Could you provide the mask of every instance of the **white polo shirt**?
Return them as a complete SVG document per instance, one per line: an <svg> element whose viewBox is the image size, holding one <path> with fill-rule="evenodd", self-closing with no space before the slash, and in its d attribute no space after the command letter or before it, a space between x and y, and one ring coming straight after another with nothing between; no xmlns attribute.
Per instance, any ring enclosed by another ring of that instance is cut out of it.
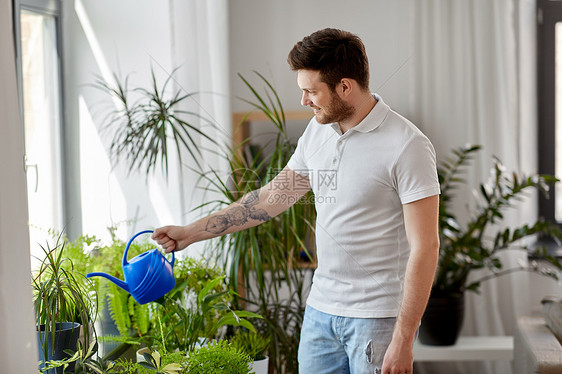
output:
<svg viewBox="0 0 562 374"><path fill-rule="evenodd" d="M306 303L313 308L334 315L361 318L397 317L402 298L402 288L406 266L410 251L405 231L402 205L440 193L434 148L425 135L409 121L393 111L375 94L378 102L366 118L343 135L337 124L319 124L313 117L298 143L297 147L287 166L300 174L308 175L314 195L317 214L316 237L318 266L314 274L312 288Z"/></svg>

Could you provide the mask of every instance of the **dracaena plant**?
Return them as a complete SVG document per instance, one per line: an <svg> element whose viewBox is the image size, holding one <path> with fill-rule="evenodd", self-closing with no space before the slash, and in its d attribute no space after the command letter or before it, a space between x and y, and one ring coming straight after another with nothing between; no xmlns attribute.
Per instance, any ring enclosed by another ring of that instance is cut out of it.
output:
<svg viewBox="0 0 562 374"><path fill-rule="evenodd" d="M110 110L103 121L105 128L113 133L113 139L110 146L110 156L115 164L122 159L126 161L130 171L137 170L148 175L160 165L167 177L168 173L170 149L174 149L180 163L186 153L200 169L201 151L201 138L215 145L217 141L202 130L203 126L211 126L217 128L213 123L195 111L185 110L188 100L194 100L195 93L188 93L180 87L172 91L171 85L175 82L174 75L176 68L162 84L158 83L155 73L151 70L152 84L150 88L139 87L129 88L129 76L122 80L114 74L114 83L109 83L100 77L94 86L108 93L114 100L116 105Z"/></svg>
<svg viewBox="0 0 562 374"><path fill-rule="evenodd" d="M64 322L77 322L84 326L84 335L86 344L89 344L91 335L90 331L96 332L91 325L94 321L97 313L97 297L92 284L84 275L75 270L72 262L69 258L64 256L66 243L60 235L55 245L51 246L48 242L45 246L41 246L45 256L39 268L32 278L32 282L34 294L34 305L36 325L45 325L44 340L40 342L44 353L44 357L48 357L47 347L54 346L57 323ZM49 345L47 339L51 339Z"/></svg>
<svg viewBox="0 0 562 374"><path fill-rule="evenodd" d="M313 192L308 192L304 198L276 217L258 226L222 237L216 242L209 242L209 248L212 256L223 268L228 276L229 287L236 292L243 290L243 299L237 296L234 301L240 305L252 306L263 316L263 320L255 321L256 329L272 338L268 354L276 373L298 371L297 352L306 294L306 267L314 268L314 255L308 250L312 247L309 242L314 236L315 211ZM252 80L238 74L249 92L250 99L240 98L253 109L264 114L268 122L264 124L275 134L270 144L272 151L255 144L252 137L245 139L227 152L229 179L222 178L219 169L201 173L201 183L206 191L214 193L218 198L200 207L213 211L219 210L237 200L245 194L266 184L285 166L296 146L296 141L290 138L287 132L287 123L284 110L277 92L268 79L256 71ZM303 257L307 260L306 265L301 264ZM283 295L288 289L288 295Z"/></svg>
<svg viewBox="0 0 562 374"><path fill-rule="evenodd" d="M454 197L453 193L456 187L466 182L459 176L475 152L482 148L477 145L454 148L451 155L438 166L439 181L441 186L439 221L440 227L440 256L432 293L438 295L448 295L459 294L467 290L478 292L481 282L489 278L521 270L540 271L545 275L557 278L557 273L531 266L504 269L501 261L498 257L498 252L509 248L531 251L531 248L523 244L521 239L533 235L547 235L556 239L562 238L562 233L555 224L541 220L515 227L504 227L502 223L505 211L526 196L528 192L535 190L547 195L550 185L558 181L555 177L548 175L536 175L528 176L515 173L508 173L499 159L494 158L489 180L485 183L481 183L476 193L476 207L472 209L469 218L465 223L461 223L452 211L451 204ZM534 251L535 255L542 257L555 265L558 269L562 269L560 262L542 248ZM491 270L490 275L472 280L469 276L472 270L487 268Z"/></svg>

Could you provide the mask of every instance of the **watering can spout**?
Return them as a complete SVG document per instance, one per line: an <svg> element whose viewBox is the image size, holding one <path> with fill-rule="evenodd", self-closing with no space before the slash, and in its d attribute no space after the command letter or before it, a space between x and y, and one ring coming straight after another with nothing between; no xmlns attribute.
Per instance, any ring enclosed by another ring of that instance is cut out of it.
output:
<svg viewBox="0 0 562 374"><path fill-rule="evenodd" d="M108 274L100 272L92 272L94 273L89 273L87 274L87 278L89 278L95 276L99 276L107 278L121 288L128 292L130 292L128 285L123 281L112 276Z"/></svg>

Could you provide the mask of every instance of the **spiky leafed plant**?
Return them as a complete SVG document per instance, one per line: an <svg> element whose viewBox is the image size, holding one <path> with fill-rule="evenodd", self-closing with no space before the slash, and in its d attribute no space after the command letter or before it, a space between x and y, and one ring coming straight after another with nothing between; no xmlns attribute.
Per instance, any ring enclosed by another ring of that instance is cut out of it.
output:
<svg viewBox="0 0 562 374"><path fill-rule="evenodd" d="M537 175L529 176L507 173L504 165L495 157L488 182L480 184L477 194L476 207L472 210L466 223L460 224L452 210L453 195L455 188L466 182L459 176L474 153L480 150L480 146L475 145L453 149L452 156L443 161L438 168L439 180L441 186L440 209L439 217L441 242L439 262L432 292L437 295L458 295L467 290L478 292L481 283L484 279L524 269L520 268L504 269L500 260L497 256L499 251L510 248L516 248L528 251L532 250L521 243L521 239L530 235L543 234L561 239L562 233L555 224L539 220L531 225L526 224L516 227L500 228L506 209L513 207L513 203L521 200L528 191L536 190L547 195L549 185L558 181L555 177L547 175ZM474 269L489 268L492 274L479 279L469 281L469 275ZM562 265L543 248L535 252L562 270ZM556 277L556 273L544 270L543 274ZM532 267L527 270L538 270Z"/></svg>
<svg viewBox="0 0 562 374"><path fill-rule="evenodd" d="M187 93L180 87L170 94L170 86L174 80L175 68L160 87L158 83L154 71L151 69L152 84L150 88L137 87L133 89L129 88L129 75L122 81L114 74L114 83L109 83L100 78L94 86L106 92L116 101L116 105L106 116L103 121L105 128L113 133L113 139L110 148L111 160L115 163L124 158L129 165L129 171L137 170L146 173L147 177L159 164L168 176L169 154L171 148L175 148L180 164L186 152L200 169L201 148L201 139L205 139L212 144L217 144L216 140L201 130L203 125L209 125L216 128L213 123L196 112L182 109L188 100L193 99L194 93Z"/></svg>
<svg viewBox="0 0 562 374"><path fill-rule="evenodd" d="M311 259L314 267L313 255L309 253L307 241L314 234L315 211L312 192L308 192L303 199L278 216L258 226L223 237L211 248L217 260L223 264L232 289L236 291L245 290L244 302L248 305L253 305L264 318L258 329L272 338L268 354L277 372L297 372L297 349L305 302L305 272L300 265L303 253ZM287 125L282 104L272 84L261 73L255 72L257 79L263 86L263 94L243 76L239 75L254 99L241 99L269 118L268 124L275 132L271 153L266 153L265 147L254 146L252 157L247 157L252 138L244 140L242 144L227 152L230 180L223 178L218 170L212 170L201 175L206 190L216 193L221 197L202 206L212 211L222 208L237 200L245 194L270 182L285 166L297 145L287 136ZM279 292L284 283L289 288L288 296L282 296Z"/></svg>
<svg viewBox="0 0 562 374"><path fill-rule="evenodd" d="M41 246L45 256L38 270L32 278L32 282L34 294L34 307L37 326L44 325L44 340L40 341L43 351L43 358L48 359L48 347L55 347L55 334L57 323L64 322L78 322L83 326L84 338L88 349L92 330L95 335L93 325L97 312L97 297L92 285L83 274L76 272L70 259L64 256L64 250L65 242L60 235L55 245L51 247L48 242L46 246ZM50 343L47 339L51 339Z"/></svg>

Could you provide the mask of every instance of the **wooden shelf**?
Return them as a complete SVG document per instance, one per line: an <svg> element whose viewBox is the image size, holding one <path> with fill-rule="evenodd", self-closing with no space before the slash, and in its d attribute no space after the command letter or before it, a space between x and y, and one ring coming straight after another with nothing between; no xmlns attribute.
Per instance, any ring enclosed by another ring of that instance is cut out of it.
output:
<svg viewBox="0 0 562 374"><path fill-rule="evenodd" d="M232 124L233 146L235 150L237 147L250 137L250 123L254 121L267 121L270 119L262 112L255 111L253 112L236 112L232 114ZM310 111L300 110L302 111L284 111L286 121L309 121L315 115Z"/></svg>

